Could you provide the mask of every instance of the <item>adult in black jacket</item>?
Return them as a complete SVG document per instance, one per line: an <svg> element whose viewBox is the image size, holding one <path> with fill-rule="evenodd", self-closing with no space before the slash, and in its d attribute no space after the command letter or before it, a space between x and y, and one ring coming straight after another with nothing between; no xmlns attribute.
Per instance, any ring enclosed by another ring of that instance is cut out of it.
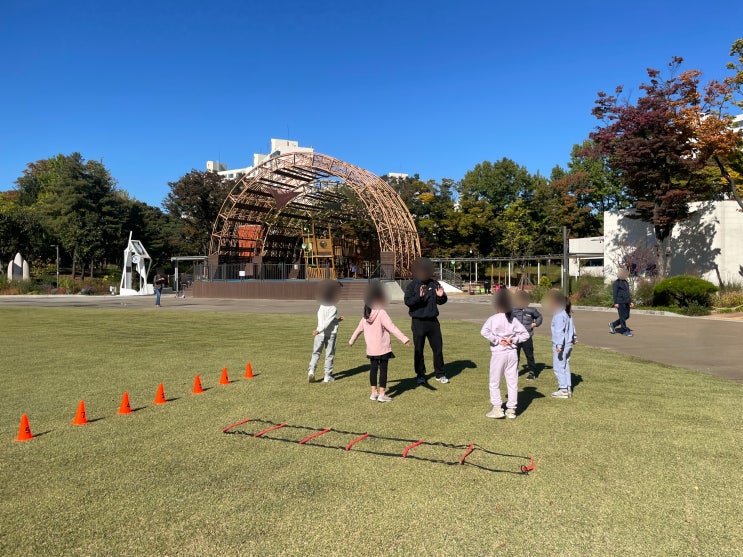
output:
<svg viewBox="0 0 743 557"><path fill-rule="evenodd" d="M411 327L413 335L414 353L414 366L418 384L425 383L426 369L424 358L424 346L427 338L433 353L433 361L436 380L442 383L449 383L444 371L443 344L440 325L438 319L439 311L438 306L447 302L447 296L443 288L433 277L433 263L427 259L419 259L413 265L413 270L414 279L406 286L404 301L409 310L412 322Z"/></svg>
<svg viewBox="0 0 743 557"><path fill-rule="evenodd" d="M631 298L631 294L628 279L628 272L624 269L620 269L618 273L618 277L613 284L613 303L618 312L619 319L609 324L609 332L614 335L620 327L623 335L631 337L633 333L626 323L630 316L630 310L635 306Z"/></svg>

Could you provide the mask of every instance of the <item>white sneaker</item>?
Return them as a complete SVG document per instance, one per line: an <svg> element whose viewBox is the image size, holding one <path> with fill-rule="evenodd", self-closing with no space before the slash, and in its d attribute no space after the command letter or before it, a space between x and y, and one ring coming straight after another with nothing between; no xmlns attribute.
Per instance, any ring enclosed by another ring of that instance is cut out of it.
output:
<svg viewBox="0 0 743 557"><path fill-rule="evenodd" d="M315 382L315 376L313 372L309 372L308 375L308 382L311 383Z"/></svg>
<svg viewBox="0 0 743 557"><path fill-rule="evenodd" d="M512 408L508 408L505 413L505 417L509 419L515 419L516 417L516 410Z"/></svg>
<svg viewBox="0 0 743 557"><path fill-rule="evenodd" d="M505 413L502 408L498 407L494 407L491 411L486 414L486 417L496 419L504 418L506 414Z"/></svg>
<svg viewBox="0 0 743 557"><path fill-rule="evenodd" d="M440 376L442 377L436 377L436 381L441 382L439 383L445 384L449 383L449 379L445 376Z"/></svg>
<svg viewBox="0 0 743 557"><path fill-rule="evenodd" d="M385 394L387 393L380 393L377 398L378 402L391 402L393 399L390 397Z"/></svg>
<svg viewBox="0 0 743 557"><path fill-rule="evenodd" d="M324 383L328 383L336 381L335 380L335 378L331 375L326 375L323 380Z"/></svg>
<svg viewBox="0 0 743 557"><path fill-rule="evenodd" d="M377 401L379 396L378 393L375 392L370 395L370 400L375 401Z"/></svg>
<svg viewBox="0 0 743 557"><path fill-rule="evenodd" d="M569 396L571 396L569 391L565 389L561 389L552 393L551 392L551 396L555 398L561 398L566 399L571 397Z"/></svg>

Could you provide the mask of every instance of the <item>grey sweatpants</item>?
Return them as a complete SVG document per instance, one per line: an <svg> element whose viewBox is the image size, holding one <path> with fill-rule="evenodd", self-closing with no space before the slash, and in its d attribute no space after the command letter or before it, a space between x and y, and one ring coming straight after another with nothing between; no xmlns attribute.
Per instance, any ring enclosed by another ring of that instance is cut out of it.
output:
<svg viewBox="0 0 743 557"><path fill-rule="evenodd" d="M334 367L334 360L336 345L337 335L320 333L314 337L313 351L311 359L309 364L308 373L314 374L323 350L325 350L325 365L324 372L326 377L332 375Z"/></svg>

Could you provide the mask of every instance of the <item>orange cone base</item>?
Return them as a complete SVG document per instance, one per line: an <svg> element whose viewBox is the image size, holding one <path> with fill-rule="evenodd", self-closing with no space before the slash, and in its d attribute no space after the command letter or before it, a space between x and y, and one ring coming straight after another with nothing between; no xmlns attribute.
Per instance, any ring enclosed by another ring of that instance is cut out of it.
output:
<svg viewBox="0 0 743 557"><path fill-rule="evenodd" d="M221 377L219 383L221 385L227 385L229 384L229 380L226 366L222 371Z"/></svg>
<svg viewBox="0 0 743 557"><path fill-rule="evenodd" d="M197 374L195 377L194 384L192 392L192 394L200 394L204 392L199 375Z"/></svg>
<svg viewBox="0 0 743 557"><path fill-rule="evenodd" d="M254 376L252 369L252 365L249 361L246 366L245 377L247 379L253 378Z"/></svg>

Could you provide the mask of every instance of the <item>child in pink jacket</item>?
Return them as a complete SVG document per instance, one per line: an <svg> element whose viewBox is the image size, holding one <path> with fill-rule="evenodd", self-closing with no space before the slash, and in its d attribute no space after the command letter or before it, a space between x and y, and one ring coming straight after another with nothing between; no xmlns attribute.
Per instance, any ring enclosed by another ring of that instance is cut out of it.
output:
<svg viewBox="0 0 743 557"><path fill-rule="evenodd" d="M380 286L376 285L371 290L366 299L363 316L348 343L353 345L358 337L363 333L367 349L367 356L370 360L370 370L371 400L382 402L388 402L393 399L386 394L388 364L389 360L395 357L392 351L390 332L407 347L411 342L394 324L384 308L386 301L386 296ZM377 381L377 372L380 376Z"/></svg>
<svg viewBox="0 0 743 557"><path fill-rule="evenodd" d="M499 290L496 294L494 306L496 313L489 318L482 327L481 335L490 342L491 357L489 385L491 402L494 408L485 416L489 418L516 418L516 414L518 387L518 361L517 346L529 339L529 334L521 322L513 317L510 295L507 290ZM501 376L505 376L507 387L507 409L505 413L502 408L502 401L500 389Z"/></svg>

